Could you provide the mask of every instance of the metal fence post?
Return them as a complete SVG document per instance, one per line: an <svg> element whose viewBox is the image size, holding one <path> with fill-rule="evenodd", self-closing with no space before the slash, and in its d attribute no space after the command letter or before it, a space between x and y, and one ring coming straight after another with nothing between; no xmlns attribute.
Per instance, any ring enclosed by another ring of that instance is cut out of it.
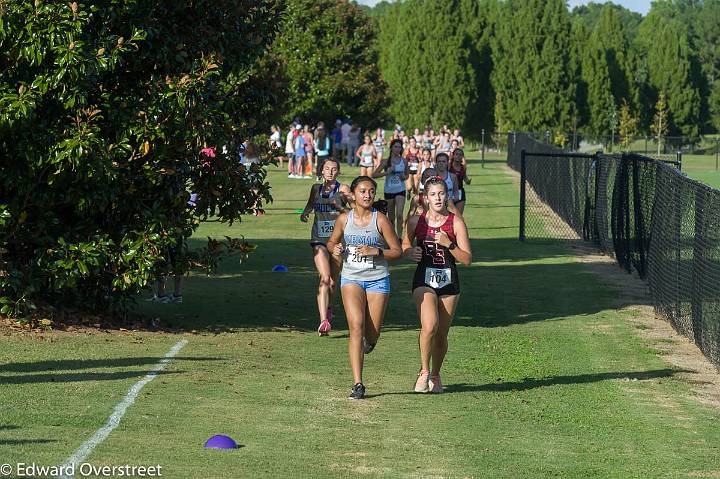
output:
<svg viewBox="0 0 720 479"><path fill-rule="evenodd" d="M648 156L648 137L646 134L645 139L645 156Z"/></svg>
<svg viewBox="0 0 720 479"><path fill-rule="evenodd" d="M525 241L525 217L526 195L526 151L522 148L520 158L520 205L519 228L519 241Z"/></svg>
<svg viewBox="0 0 720 479"><path fill-rule="evenodd" d="M680 151L679 150L676 154L677 165L678 167L678 171L682 171L682 152Z"/></svg>
<svg viewBox="0 0 720 479"><path fill-rule="evenodd" d="M545 135L545 143L548 144L549 144L550 135L550 131L548 130L546 130Z"/></svg>
<svg viewBox="0 0 720 479"><path fill-rule="evenodd" d="M715 158L716 162L716 171L718 171L718 162L720 155L720 138L716 138L716 153Z"/></svg>
<svg viewBox="0 0 720 479"><path fill-rule="evenodd" d="M485 130L483 127L481 134L481 167L485 169Z"/></svg>

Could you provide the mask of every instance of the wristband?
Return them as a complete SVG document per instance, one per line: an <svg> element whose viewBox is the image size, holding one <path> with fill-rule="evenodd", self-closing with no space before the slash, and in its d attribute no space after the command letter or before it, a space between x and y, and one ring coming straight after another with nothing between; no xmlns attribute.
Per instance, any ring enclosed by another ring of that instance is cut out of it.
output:
<svg viewBox="0 0 720 479"><path fill-rule="evenodd" d="M378 248L378 255L376 255L380 258L383 258L384 256L384 252L382 248Z"/></svg>
<svg viewBox="0 0 720 479"><path fill-rule="evenodd" d="M453 250L456 249L457 245L456 243L452 242L451 243L448 247L449 250Z"/></svg>

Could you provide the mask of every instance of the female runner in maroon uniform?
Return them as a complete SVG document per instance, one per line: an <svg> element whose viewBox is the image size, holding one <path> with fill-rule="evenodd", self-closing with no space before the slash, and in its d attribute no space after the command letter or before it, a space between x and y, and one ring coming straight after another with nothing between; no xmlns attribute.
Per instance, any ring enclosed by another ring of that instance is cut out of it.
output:
<svg viewBox="0 0 720 479"><path fill-rule="evenodd" d="M461 217L449 212L447 208L448 203L447 184L442 178L432 177L425 184L424 190L425 212L421 215L415 215L409 219L403 243L404 254L419 263L413 278L413 297L420 317L421 329L419 341L421 366L414 389L417 392L443 393L440 376L440 370L448 347L447 338L459 297L460 286L456 265L456 260L465 265L471 265L472 253L466 225ZM416 239L418 246L413 246Z"/></svg>

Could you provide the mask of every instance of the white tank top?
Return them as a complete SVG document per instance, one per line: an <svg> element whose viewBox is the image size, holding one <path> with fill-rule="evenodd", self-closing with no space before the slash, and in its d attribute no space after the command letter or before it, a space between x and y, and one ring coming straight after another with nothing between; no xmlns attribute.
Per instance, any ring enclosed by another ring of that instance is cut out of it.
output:
<svg viewBox="0 0 720 479"><path fill-rule="evenodd" d="M400 162L393 166L392 163L385 178L384 193L393 194L400 193L405 191L405 186L403 181L400 176L405 172L405 159L403 158Z"/></svg>
<svg viewBox="0 0 720 479"><path fill-rule="evenodd" d="M342 278L358 281L374 281L384 278L389 275L389 268L387 260L383 257L357 255L356 248L363 245L372 247L383 248L385 244L384 240L379 231L377 224L377 211L373 209L371 220L366 227L360 227L354 224L354 210L349 211L344 231L343 241L345 245L343 256Z"/></svg>

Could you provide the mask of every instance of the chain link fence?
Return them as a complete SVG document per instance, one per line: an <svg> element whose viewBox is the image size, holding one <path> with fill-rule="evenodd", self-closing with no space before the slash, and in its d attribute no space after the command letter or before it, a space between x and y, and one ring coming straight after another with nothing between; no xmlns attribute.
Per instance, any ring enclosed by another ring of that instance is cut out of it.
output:
<svg viewBox="0 0 720 479"><path fill-rule="evenodd" d="M716 366L720 366L720 191L686 177L679 169L681 163L674 159L659 160L633 153L613 154L570 152L545 143L528 134L514 133L508 135L508 165L521 174L520 239L582 239L594 243L604 252L615 257L619 264L629 272L636 271L649 285L656 313L671 323L676 330L690 338Z"/></svg>

